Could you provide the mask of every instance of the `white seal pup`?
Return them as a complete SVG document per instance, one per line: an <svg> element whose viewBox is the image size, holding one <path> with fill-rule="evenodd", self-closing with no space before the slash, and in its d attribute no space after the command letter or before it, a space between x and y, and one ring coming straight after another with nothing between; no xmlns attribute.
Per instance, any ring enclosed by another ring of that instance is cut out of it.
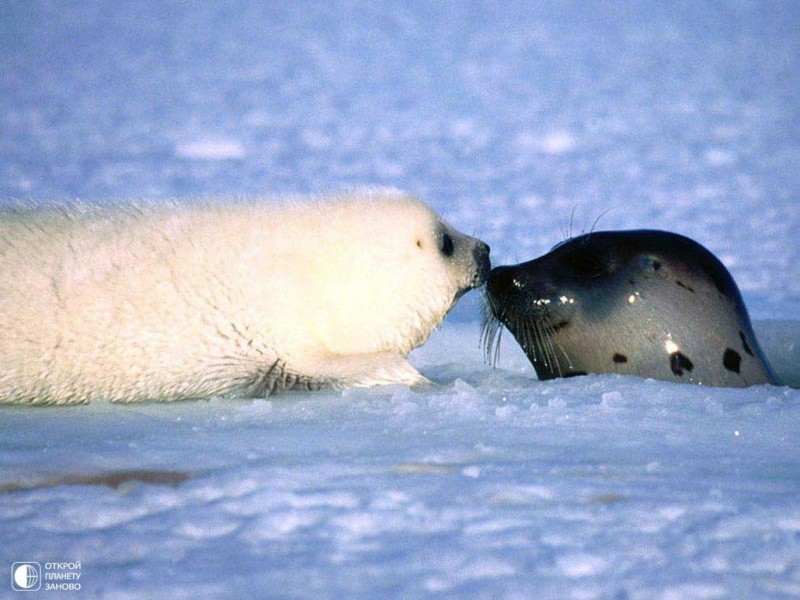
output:
<svg viewBox="0 0 800 600"><path fill-rule="evenodd" d="M483 284L490 268L488 245L453 229L422 202L397 190L361 190L331 198L277 203L255 200L193 202L188 204L15 209L0 211L0 402L69 404L103 398L117 402L203 398L214 396L260 396L283 390L351 387L390 383L416 384L425 380L405 358L412 349L424 342L464 292Z"/></svg>
<svg viewBox="0 0 800 600"><path fill-rule="evenodd" d="M495 267L487 280L486 351L490 357L501 323L507 327L526 353L541 380L596 373L620 373L665 380L723 387L744 387L757 384L779 384L756 340L741 294L728 270L712 253L693 240L673 233L651 230L594 232L567 240L542 257L519 265Z"/></svg>

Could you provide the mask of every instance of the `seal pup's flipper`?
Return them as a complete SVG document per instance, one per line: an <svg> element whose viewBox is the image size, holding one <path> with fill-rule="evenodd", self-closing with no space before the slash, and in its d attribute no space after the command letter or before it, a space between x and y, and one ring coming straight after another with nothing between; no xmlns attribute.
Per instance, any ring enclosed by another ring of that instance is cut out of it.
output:
<svg viewBox="0 0 800 600"><path fill-rule="evenodd" d="M418 371L405 357L398 353L389 351L378 352L347 355L335 354L327 354L315 357L311 362L315 369L314 379L327 382L329 386L334 388L357 387L369 387L377 385L399 384L413 386L432 383ZM308 372L306 365L297 365L301 371Z"/></svg>

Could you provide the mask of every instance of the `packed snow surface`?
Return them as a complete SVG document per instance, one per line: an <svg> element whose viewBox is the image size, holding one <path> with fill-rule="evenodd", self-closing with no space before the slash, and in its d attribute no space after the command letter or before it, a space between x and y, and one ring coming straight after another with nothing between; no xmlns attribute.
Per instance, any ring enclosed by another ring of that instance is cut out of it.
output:
<svg viewBox="0 0 800 600"><path fill-rule="evenodd" d="M275 2L165 3L157 0L60 2L7 1L0 4L0 194L5 202L241 195L314 193L362 184L399 186L427 200L455 226L490 243L494 265L532 259L569 235L591 229L662 228L691 236L720 256L739 284L763 346L785 383L800 386L800 168L800 4L793 2ZM505 335L496 369L484 362L480 340L480 293L471 293L411 361L436 384L420 390L395 387L246 399L118 406L102 402L71 408L0 407L0 566L36 560L44 575L79 574L80 591L42 592L43 596L137 598L401 598L800 598L800 391L791 387L707 388L609 375L540 382L510 335ZM15 594L9 579L0 581L0 598Z"/></svg>

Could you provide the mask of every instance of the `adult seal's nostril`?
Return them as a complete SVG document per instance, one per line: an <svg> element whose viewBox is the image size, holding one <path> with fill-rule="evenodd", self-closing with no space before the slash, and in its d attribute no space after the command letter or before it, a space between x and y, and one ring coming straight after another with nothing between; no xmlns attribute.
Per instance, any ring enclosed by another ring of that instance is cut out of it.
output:
<svg viewBox="0 0 800 600"><path fill-rule="evenodd" d="M491 270L487 282L487 290L493 295L499 296L504 296L514 291L518 291L518 286L514 286L515 277L517 270L512 267L506 266L498 266Z"/></svg>

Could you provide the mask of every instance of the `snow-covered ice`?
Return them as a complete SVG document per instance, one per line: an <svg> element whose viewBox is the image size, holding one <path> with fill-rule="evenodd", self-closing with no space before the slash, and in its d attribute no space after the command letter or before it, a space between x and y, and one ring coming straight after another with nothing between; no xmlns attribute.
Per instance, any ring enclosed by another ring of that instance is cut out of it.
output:
<svg viewBox="0 0 800 600"><path fill-rule="evenodd" d="M547 251L571 230L658 227L690 235L717 253L738 280L764 349L787 384L800 385L800 169L800 5L790 1L670 2L278 2L172 3L140 1L40 2L11 0L0 4L0 195L5 199L179 198L200 194L310 193L360 184L391 185L410 190L433 204L455 226L490 242L494 264L522 261ZM412 361L437 384L426 391L395 387L241 400L46 409L0 408L0 567L9 571L13 562L80 563L81 589L62 596L130 598L398 597L545 598L800 598L800 391L789 387L711 389L608 375L540 382L510 335L505 335L497 368L484 364L480 341L480 297L470 293ZM0 582L0 597L12 595L10 579Z"/></svg>

